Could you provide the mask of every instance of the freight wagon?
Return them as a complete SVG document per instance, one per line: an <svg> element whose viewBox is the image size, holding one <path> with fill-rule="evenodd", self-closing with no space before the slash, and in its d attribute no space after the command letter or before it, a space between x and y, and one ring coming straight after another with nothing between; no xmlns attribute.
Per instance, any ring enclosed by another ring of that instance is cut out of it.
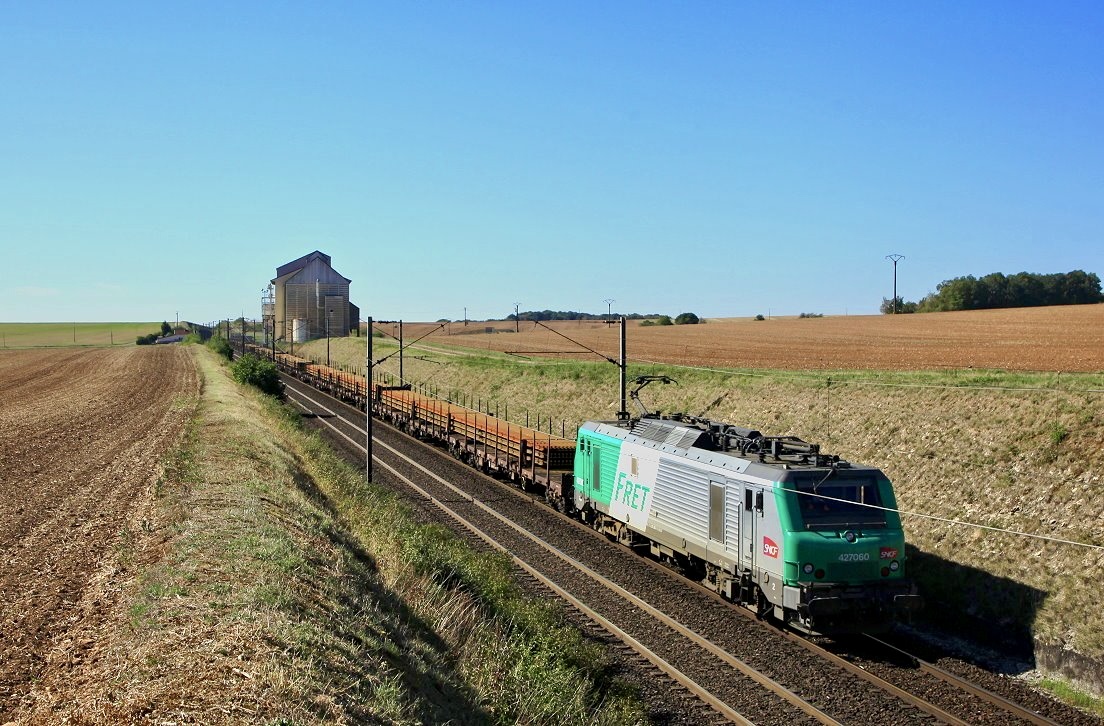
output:
<svg viewBox="0 0 1104 726"><path fill-rule="evenodd" d="M373 385L367 398L364 378L279 352L273 357L281 370L362 408L371 405L374 415L419 438L437 443L471 466L527 489L543 490L549 504L630 547L675 566L727 598L809 633L877 632L918 610L923 604L906 572L906 546L892 486L880 469L843 461L796 437L766 437L758 431L698 417L644 414L637 418L581 424L575 441L548 434L399 386ZM255 347L255 353L272 357L266 349Z"/></svg>

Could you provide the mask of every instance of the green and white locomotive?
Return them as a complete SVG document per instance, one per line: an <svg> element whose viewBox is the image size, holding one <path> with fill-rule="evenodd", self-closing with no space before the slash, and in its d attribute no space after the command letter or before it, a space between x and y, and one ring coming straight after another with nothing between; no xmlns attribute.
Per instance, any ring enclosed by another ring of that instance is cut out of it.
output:
<svg viewBox="0 0 1104 726"><path fill-rule="evenodd" d="M892 622L920 607L921 601L906 573L905 541L890 480L877 468L852 464L819 452L819 447L794 437L766 437L756 431L682 414L662 417L649 414L637 419L586 423L579 430L574 462L573 505L584 521L627 545L650 550L651 554L688 572L725 597L811 633L871 632L886 629Z"/></svg>

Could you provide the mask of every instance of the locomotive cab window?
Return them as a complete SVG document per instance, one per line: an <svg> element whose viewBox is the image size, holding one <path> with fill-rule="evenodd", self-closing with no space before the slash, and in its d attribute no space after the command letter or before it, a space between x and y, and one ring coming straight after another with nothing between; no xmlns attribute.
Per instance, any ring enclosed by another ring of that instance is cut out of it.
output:
<svg viewBox="0 0 1104 726"><path fill-rule="evenodd" d="M821 475L797 480L794 487L797 491L797 506L806 529L818 529L860 526L886 526L886 512L878 508L882 506L877 480L870 478L842 478L832 477L826 480Z"/></svg>

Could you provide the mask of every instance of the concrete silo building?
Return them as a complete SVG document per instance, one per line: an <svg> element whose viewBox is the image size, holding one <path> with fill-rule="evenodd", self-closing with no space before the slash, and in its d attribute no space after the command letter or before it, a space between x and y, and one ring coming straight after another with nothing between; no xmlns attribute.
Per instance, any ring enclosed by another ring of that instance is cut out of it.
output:
<svg viewBox="0 0 1104 726"><path fill-rule="evenodd" d="M271 316L277 341L282 343L299 342L327 336L338 337L346 335L359 324L359 308L349 302L349 280L332 268L330 256L317 250L277 268L276 277L272 279ZM266 304L265 314L270 310Z"/></svg>

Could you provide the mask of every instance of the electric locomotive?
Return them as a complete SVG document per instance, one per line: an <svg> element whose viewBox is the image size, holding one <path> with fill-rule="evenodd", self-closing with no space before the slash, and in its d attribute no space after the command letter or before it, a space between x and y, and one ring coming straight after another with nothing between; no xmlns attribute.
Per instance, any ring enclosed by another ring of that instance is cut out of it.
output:
<svg viewBox="0 0 1104 726"><path fill-rule="evenodd" d="M759 432L698 417L645 415L637 419L586 423L579 429L574 467L574 507L583 520L625 544L643 550L690 573L727 598L814 635L880 631L922 606L913 583L906 577L904 537L891 482L879 469L845 462L796 437L766 437Z"/></svg>
<svg viewBox="0 0 1104 726"><path fill-rule="evenodd" d="M527 487L544 489L547 502L627 545L642 550L687 572L725 597L812 634L877 632L921 607L921 600L906 574L904 538L891 482L878 468L849 463L795 437L776 437L700 417L650 414L640 401L638 391L652 381L674 382L666 376L640 376L631 395L643 413L639 418L583 423L573 443L401 388L375 385L369 398L360 379L292 356L277 355L279 368L349 400L372 406L375 414L442 445L473 465Z"/></svg>

